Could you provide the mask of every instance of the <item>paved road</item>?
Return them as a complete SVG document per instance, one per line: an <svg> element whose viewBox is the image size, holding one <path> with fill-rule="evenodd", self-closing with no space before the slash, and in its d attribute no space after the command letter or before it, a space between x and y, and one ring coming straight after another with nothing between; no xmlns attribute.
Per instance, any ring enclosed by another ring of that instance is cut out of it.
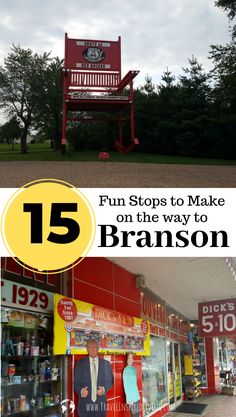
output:
<svg viewBox="0 0 236 417"><path fill-rule="evenodd" d="M2 161L0 164L0 187L19 187L31 181L42 178L55 178L67 181L80 188L93 187L224 187L236 187L236 166L210 166L188 165L151 164L131 163L97 162L45 161Z"/></svg>

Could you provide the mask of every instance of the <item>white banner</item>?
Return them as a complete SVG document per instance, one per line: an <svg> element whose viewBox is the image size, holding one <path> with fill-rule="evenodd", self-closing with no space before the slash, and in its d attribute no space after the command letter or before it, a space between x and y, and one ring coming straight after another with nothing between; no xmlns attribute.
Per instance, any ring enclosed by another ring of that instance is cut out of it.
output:
<svg viewBox="0 0 236 417"><path fill-rule="evenodd" d="M216 188L211 189L207 188L166 188L131 188L84 188L79 191L83 193L90 203L94 212L96 221L96 230L94 242L87 256L104 256L108 257L117 256L148 257L195 256L214 257L235 256L236 252L236 189ZM8 200L16 190L2 188L1 193L0 209L1 215ZM10 256L1 238L0 245L0 256Z"/></svg>

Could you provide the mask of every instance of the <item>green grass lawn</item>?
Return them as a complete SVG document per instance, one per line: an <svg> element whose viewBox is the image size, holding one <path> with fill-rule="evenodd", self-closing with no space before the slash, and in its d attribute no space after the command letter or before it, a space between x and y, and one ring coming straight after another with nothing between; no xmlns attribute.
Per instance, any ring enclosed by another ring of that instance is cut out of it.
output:
<svg viewBox="0 0 236 417"><path fill-rule="evenodd" d="M11 145L4 144L0 144L0 161L17 161L15 160L24 161L64 161L62 160L71 161L98 161L101 163L107 162L107 160L98 160L98 151L91 150L78 152L75 152L68 149L66 155L62 155L60 152L50 149L48 144L40 143L38 144L32 144L28 145L28 153L24 155L20 153L20 144L14 145L14 150L11 149ZM128 154L122 154L115 151L110 152L110 162L130 162L168 164L185 164L208 165L236 165L236 160L213 159L207 158L199 158L175 156L153 154L147 153L132 152Z"/></svg>

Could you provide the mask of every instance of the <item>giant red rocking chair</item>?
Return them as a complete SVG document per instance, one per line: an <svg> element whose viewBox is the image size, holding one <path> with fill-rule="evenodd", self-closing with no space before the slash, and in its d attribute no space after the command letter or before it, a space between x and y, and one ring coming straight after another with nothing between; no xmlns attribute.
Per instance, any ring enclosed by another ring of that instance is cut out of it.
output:
<svg viewBox="0 0 236 417"><path fill-rule="evenodd" d="M74 120L82 121L90 119L86 116L86 112L99 112L103 111L107 112L112 111L118 112L119 138L115 142L116 149L121 152L129 152L134 146L138 144L138 140L135 136L134 109L133 96L133 80L140 71L129 71L122 80L121 77L121 40L119 36L118 41L85 40L71 39L65 33L65 59L63 71L63 110L62 133L62 144L64 149L66 142L66 133L67 121ZM131 138L130 143L124 145L123 140L123 134L124 112L128 107L130 111L130 122ZM129 85L129 94L125 93L125 88ZM73 112L75 116L79 115L79 117L73 117Z"/></svg>

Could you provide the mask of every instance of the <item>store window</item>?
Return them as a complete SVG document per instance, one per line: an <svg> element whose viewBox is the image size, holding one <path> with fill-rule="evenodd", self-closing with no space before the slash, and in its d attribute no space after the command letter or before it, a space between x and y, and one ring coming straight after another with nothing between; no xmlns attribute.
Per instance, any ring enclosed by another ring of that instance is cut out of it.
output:
<svg viewBox="0 0 236 417"><path fill-rule="evenodd" d="M224 385L236 385L236 336L231 336L233 337L229 337L221 338L219 340L219 348L220 368L220 372L221 384Z"/></svg>
<svg viewBox="0 0 236 417"><path fill-rule="evenodd" d="M220 370L224 371L226 370L230 370L234 373L236 374L236 337L231 337L226 338L220 338L219 340L219 344L220 350L219 348L220 366Z"/></svg>
<svg viewBox="0 0 236 417"><path fill-rule="evenodd" d="M53 317L49 314L34 313L16 308L12 308L2 307L1 312L2 338L1 365L2 396L1 399L1 413L3 417L16 414L20 417L26 416L41 417L56 417L60 415L60 407L62 387L61 372L62 367L61 356L53 356Z"/></svg>
<svg viewBox="0 0 236 417"><path fill-rule="evenodd" d="M166 343L165 339L155 336L151 336L151 355L142 358L142 370L143 392L143 398L144 416L154 412L156 410L168 403L167 385L167 381L166 358Z"/></svg>

